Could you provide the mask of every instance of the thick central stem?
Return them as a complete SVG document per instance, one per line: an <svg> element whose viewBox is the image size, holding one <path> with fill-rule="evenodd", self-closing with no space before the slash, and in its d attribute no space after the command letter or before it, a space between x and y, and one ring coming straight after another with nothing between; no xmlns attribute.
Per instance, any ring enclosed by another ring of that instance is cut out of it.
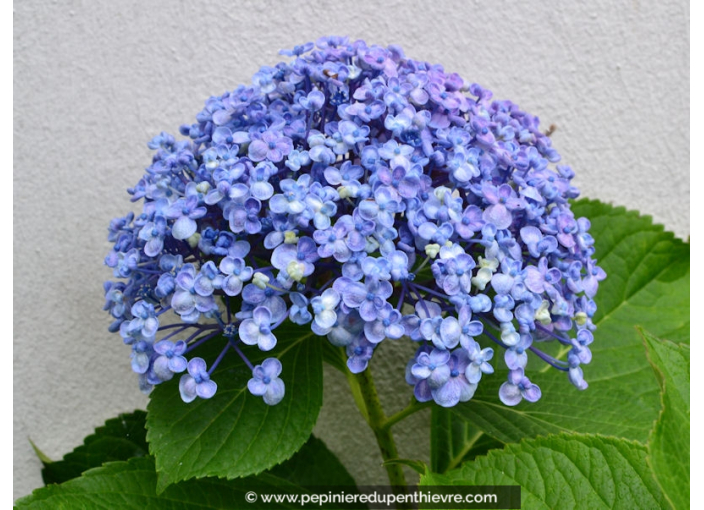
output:
<svg viewBox="0 0 704 510"><path fill-rule="evenodd" d="M350 381L353 392L358 391L361 398L355 399L362 413L375 435L383 460L398 459L398 451L391 432L390 426L382 408L369 368L358 374L349 374ZM407 487L402 465L398 464L385 464L390 483L393 488L395 494L407 494ZM363 404L364 408L359 404Z"/></svg>

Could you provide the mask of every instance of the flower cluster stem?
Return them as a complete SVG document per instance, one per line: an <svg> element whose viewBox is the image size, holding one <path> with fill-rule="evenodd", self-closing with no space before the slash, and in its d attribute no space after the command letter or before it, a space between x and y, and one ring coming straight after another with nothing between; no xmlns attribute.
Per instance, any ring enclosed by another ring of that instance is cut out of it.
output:
<svg viewBox="0 0 704 510"><path fill-rule="evenodd" d="M388 417L385 423L384 422L384 427L389 428L395 424L411 415L420 410L430 406L433 402L432 401L424 402L418 402L414 397L409 405L400 411Z"/></svg>
<svg viewBox="0 0 704 510"><path fill-rule="evenodd" d="M355 399L368 424L374 433L386 468L390 483L395 494L407 494L407 486L402 465L393 463L387 463L386 461L399 458L397 448L391 430L389 421L384 412L380 402L376 388L369 368L358 374L350 374L350 378L354 380L361 396L361 400Z"/></svg>

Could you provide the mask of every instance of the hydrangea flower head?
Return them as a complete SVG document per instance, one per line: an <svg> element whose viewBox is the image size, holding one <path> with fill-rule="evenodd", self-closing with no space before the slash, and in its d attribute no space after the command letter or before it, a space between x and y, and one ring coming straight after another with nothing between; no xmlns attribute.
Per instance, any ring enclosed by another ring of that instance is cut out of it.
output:
<svg viewBox="0 0 704 510"><path fill-rule="evenodd" d="M497 361L509 369L498 396L507 406L540 399L541 391L525 372L529 355L561 371L579 389L587 388L581 365L591 362L596 292L606 273L596 264L587 218L575 218L568 202L580 193L571 183L574 172L563 164L549 137L540 131L538 119L507 100L493 100L491 92L435 65L410 59L396 45L386 48L343 37L326 37L280 52L290 60L256 72L251 83L208 99L193 122L180 127L181 140L162 132L148 143L155 156L130 195L142 204L142 212L111 221L108 233L114 247L105 259L116 281L105 282L106 309L114 321L109 328L131 346L131 364L145 390L182 372L180 388L183 401L214 397L218 385L209 378L224 356L238 356L254 372L248 389L272 406L284 398L285 386L279 377L286 369L277 358L277 328L288 321L324 337L347 353L350 371L366 370L379 343L407 339L419 344L405 376L417 399L449 407L471 399L478 385L493 375ZM226 340L218 358L205 361L192 352L203 343ZM247 355L257 349L273 354L254 368ZM565 359L552 358L546 346L554 342L564 347Z"/></svg>

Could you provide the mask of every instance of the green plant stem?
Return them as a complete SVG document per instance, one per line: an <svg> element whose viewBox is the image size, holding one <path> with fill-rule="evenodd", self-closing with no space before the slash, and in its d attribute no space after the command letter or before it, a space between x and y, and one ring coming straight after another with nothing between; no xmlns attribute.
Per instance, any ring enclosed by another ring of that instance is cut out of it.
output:
<svg viewBox="0 0 704 510"><path fill-rule="evenodd" d="M452 459L445 470L445 472L454 469L461 463L465 456L472 448L476 443L483 435L483 431L480 430L476 432L472 438L468 440L464 446L463 450Z"/></svg>
<svg viewBox="0 0 704 510"><path fill-rule="evenodd" d="M384 427L388 428L400 421L420 410L429 407L433 402L418 402L414 397L407 407L396 413L387 418L384 424Z"/></svg>
<svg viewBox="0 0 704 510"><path fill-rule="evenodd" d="M367 423L369 424L370 422L369 416L364 398L362 394L362 390L358 378L352 373L347 368L344 373L346 377L356 405Z"/></svg>
<svg viewBox="0 0 704 510"><path fill-rule="evenodd" d="M383 459L385 461L398 458L398 452L387 418L384 413L369 369L357 374L348 374L348 380L354 394L358 390L360 398L354 398L368 424L374 433ZM407 487L402 465L398 464L385 464L389 480L395 494L407 494Z"/></svg>

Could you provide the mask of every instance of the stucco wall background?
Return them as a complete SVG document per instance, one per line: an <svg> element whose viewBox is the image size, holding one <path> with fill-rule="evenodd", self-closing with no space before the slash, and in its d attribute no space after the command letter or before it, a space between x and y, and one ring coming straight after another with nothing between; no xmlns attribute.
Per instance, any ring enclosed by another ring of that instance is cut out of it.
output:
<svg viewBox="0 0 704 510"><path fill-rule="evenodd" d="M40 465L29 444L30 437L48 456L58 459L108 418L147 405L129 368L129 349L106 330L109 320L102 310L102 282L112 274L101 263L108 250L106 228L110 219L131 209L125 189L137 182L151 158L145 142L162 130L176 132L181 123L190 122L208 97L247 82L260 66L279 62L278 50L331 34L365 39L369 43L401 45L408 56L436 63L492 90L497 99L510 99L541 118L545 127L555 123L554 144L576 173L583 195L641 210L685 239L689 234L689 4L684 0L601 0L590 2L387 1L323 2L238 1L229 3L125 0L118 2L25 0L14 4L14 345L13 349L14 435L14 496L22 496L41 485ZM375 449L340 375L327 370L323 412L316 430L361 483L384 482L383 473ZM411 393L402 380L408 347L394 343L372 361L384 401L393 409L406 403ZM402 457L428 459L429 412L424 410L398 431Z"/></svg>

